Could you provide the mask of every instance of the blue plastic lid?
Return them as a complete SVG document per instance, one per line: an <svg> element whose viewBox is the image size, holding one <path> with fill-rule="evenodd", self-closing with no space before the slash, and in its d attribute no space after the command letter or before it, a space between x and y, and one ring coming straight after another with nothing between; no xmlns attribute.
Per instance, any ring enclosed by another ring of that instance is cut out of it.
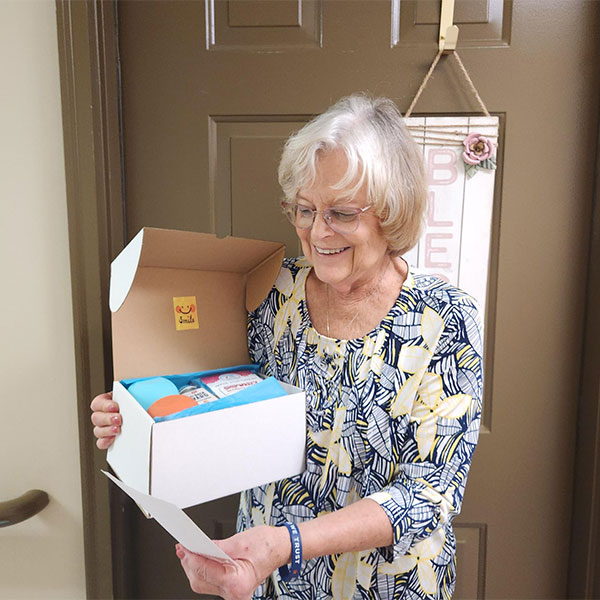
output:
<svg viewBox="0 0 600 600"><path fill-rule="evenodd" d="M168 379L161 377L156 377L135 382L129 386L128 391L146 411L156 401L161 398L166 396L180 394L177 386Z"/></svg>

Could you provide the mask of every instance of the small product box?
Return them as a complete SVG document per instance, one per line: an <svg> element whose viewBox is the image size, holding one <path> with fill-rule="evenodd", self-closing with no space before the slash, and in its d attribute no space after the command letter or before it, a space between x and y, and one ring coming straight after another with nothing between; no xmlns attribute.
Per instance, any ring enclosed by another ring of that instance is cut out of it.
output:
<svg viewBox="0 0 600 600"><path fill-rule="evenodd" d="M248 370L238 370L238 371L207 375L200 377L201 381L209 388L211 392L222 398L238 392L256 383L260 382L260 378L255 374Z"/></svg>
<svg viewBox="0 0 600 600"><path fill-rule="evenodd" d="M285 248L281 243L227 237L220 239L210 234L143 228L114 261L111 268L110 305L112 316L114 374L113 398L118 402L123 418L122 431L108 451L107 461L120 479L127 485L184 508L297 474L305 469L306 416L304 391L278 381L279 395L232 406L228 398L250 393L245 388L258 380L263 382L255 388L270 389L250 365L247 347L247 311L257 308L270 290L279 272ZM166 377L174 381L179 394L190 396L190 405L204 406L207 412L179 418L153 418L128 389L135 382ZM195 383L187 388L188 379Z"/></svg>

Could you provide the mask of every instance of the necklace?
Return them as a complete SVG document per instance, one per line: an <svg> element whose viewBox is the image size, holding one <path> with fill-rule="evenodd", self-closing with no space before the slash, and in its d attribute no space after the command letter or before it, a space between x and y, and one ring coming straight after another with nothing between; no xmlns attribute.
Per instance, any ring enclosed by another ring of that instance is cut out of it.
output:
<svg viewBox="0 0 600 600"><path fill-rule="evenodd" d="M386 272L388 267L391 262L391 259L386 265L386 266L379 277L376 284L372 288L370 292L366 296L360 300L361 303L369 299L379 287L380 284ZM326 312L326 324L327 336L330 337L329 307L330 299L330 291L329 284L326 284L327 295ZM357 318L359 314L359 310L358 309L352 318L347 325L348 329L354 322Z"/></svg>

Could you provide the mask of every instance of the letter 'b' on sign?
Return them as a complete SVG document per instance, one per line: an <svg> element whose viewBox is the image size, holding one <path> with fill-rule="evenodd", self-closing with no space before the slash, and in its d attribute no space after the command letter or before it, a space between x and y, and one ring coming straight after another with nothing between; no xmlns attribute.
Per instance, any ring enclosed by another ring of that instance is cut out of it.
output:
<svg viewBox="0 0 600 600"><path fill-rule="evenodd" d="M195 296L190 296L188 297L173 297L173 305L176 330L199 329L197 311L197 304Z"/></svg>

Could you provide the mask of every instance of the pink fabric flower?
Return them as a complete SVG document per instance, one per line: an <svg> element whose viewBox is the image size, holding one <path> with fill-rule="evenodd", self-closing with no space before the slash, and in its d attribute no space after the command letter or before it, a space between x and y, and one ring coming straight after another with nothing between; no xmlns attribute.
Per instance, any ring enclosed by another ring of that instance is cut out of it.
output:
<svg viewBox="0 0 600 600"><path fill-rule="evenodd" d="M477 132L473 132L467 136L463 142L465 149L462 155L464 162L470 165L478 165L493 155L495 150L495 145L489 139Z"/></svg>

